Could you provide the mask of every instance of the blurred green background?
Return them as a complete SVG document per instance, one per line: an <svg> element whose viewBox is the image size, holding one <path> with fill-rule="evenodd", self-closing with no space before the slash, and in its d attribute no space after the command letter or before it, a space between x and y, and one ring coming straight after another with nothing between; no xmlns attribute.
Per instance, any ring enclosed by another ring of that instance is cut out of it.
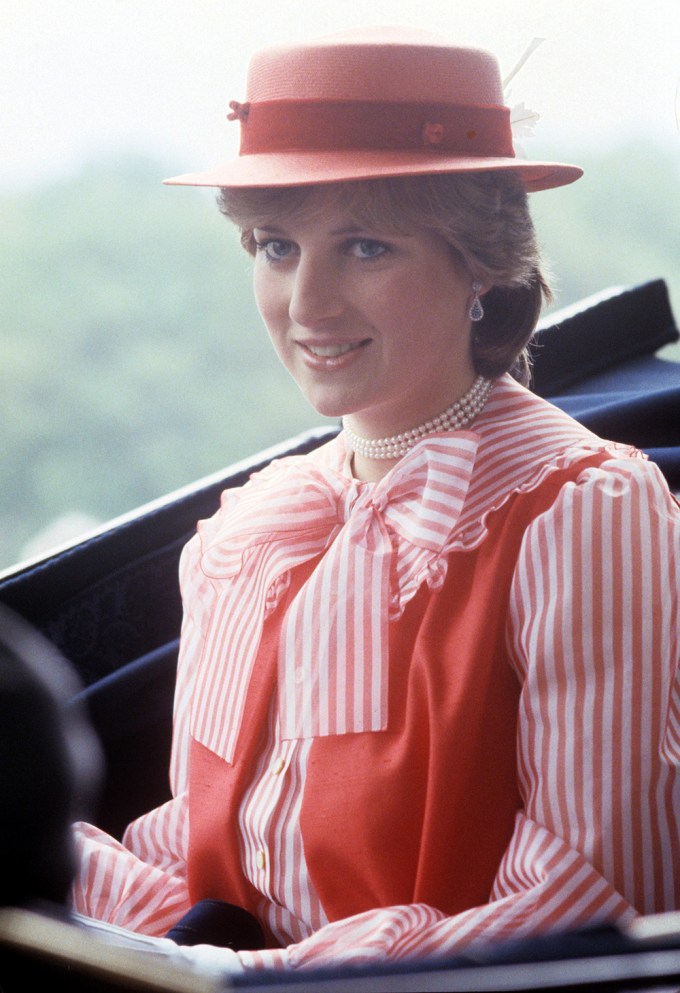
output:
<svg viewBox="0 0 680 993"><path fill-rule="evenodd" d="M229 224L218 214L213 192L163 187L159 180L174 169L147 159L103 159L92 162L78 174L0 198L2 237L0 244L0 416L2 444L0 499L0 568L91 525L107 520L321 421L277 362L252 301L249 261ZM628 285L659 277L668 280L676 313L680 310L680 196L658 198L657 190L680 190L678 159L647 141L631 142L596 153L555 156L585 165L586 177L572 187L537 195L532 200L539 235L556 278L557 308L612 285Z"/></svg>

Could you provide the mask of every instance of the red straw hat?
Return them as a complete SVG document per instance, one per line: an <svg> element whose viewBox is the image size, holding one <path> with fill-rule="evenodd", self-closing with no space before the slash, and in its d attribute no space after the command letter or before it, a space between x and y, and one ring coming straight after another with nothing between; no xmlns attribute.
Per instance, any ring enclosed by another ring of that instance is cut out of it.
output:
<svg viewBox="0 0 680 993"><path fill-rule="evenodd" d="M230 119L241 122L240 156L210 171L177 176L165 182L174 185L239 187L284 186L407 175L498 170L518 172L531 192L569 184L583 175L577 166L515 158L512 140L509 109L505 104L497 59L485 50L451 45L431 33L401 28L377 28L348 32L300 44L271 47L254 54L249 67L246 102L232 101Z"/></svg>

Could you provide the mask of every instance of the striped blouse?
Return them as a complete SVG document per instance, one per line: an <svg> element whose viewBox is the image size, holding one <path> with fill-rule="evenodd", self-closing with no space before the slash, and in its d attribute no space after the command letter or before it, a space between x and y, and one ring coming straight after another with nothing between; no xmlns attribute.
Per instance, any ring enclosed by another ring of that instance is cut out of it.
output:
<svg viewBox="0 0 680 993"><path fill-rule="evenodd" d="M347 475L342 436L309 457L276 462L239 491L227 491L216 517L204 522L182 558L181 577L185 610L177 687L171 776L174 799L130 825L121 845L90 825L78 824L79 867L73 906L83 914L147 934L162 935L191 905L187 883L189 751L192 740L231 763L241 748L245 701L263 625L287 597L288 608L282 622L277 684L260 737L259 761L235 811L241 838L241 872L262 896L257 911L275 949L238 953L244 968L291 967L454 953L474 939L519 935L606 919L617 920L680 907L680 651L678 643L678 563L680 559L680 512L656 466L625 447L602 442L556 409L503 376L472 431L452 433L421 444L374 487ZM489 520L515 495L535 491L556 472L583 462L584 468L526 529L514 568L506 621L507 658L521 682L516 758L522 807L487 902L451 915L424 903L379 907L330 923L307 864L300 818L310 753L317 738L387 728L388 631L420 589L441 590L451 551L478 548L487 538ZM289 597L291 578L304 563L313 563L309 579ZM603 455L600 466L584 464L593 454ZM572 734L577 719L587 736Z"/></svg>

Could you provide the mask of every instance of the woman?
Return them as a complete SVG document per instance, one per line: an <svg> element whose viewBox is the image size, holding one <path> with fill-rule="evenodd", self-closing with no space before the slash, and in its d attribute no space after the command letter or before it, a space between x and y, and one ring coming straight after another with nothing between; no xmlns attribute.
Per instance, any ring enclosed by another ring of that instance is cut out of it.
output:
<svg viewBox="0 0 680 993"><path fill-rule="evenodd" d="M546 294L526 194L577 180L577 167L516 159L496 61L489 53L453 46L421 32L381 29L261 52L251 62L247 103L231 105L241 128L241 156L213 172L179 177L173 183L221 187L220 207L238 226L253 260L256 300L280 358L319 413L344 418L340 436L307 457L279 460L225 499L185 549L180 570L185 610L176 698L172 801L130 825L122 845L86 825L79 825L80 867L74 898L77 911L147 935L163 936L200 900L220 900L249 912L263 931L265 950L219 933L208 940L242 948L225 953L235 968L287 967L453 953L473 941L631 918L680 906L677 566L680 515L659 471L632 449L603 441L527 390L527 345Z"/></svg>

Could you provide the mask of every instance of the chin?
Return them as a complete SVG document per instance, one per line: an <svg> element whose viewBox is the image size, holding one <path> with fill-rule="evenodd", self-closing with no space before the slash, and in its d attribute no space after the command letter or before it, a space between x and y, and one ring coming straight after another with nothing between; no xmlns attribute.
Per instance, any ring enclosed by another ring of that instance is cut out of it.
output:
<svg viewBox="0 0 680 993"><path fill-rule="evenodd" d="M306 400L320 416L331 418L340 418L351 413L356 409L354 405L345 398L312 395L303 391Z"/></svg>
<svg viewBox="0 0 680 993"><path fill-rule="evenodd" d="M332 419L339 419L352 412L343 405L323 404L316 404L309 402L313 408L320 416Z"/></svg>

